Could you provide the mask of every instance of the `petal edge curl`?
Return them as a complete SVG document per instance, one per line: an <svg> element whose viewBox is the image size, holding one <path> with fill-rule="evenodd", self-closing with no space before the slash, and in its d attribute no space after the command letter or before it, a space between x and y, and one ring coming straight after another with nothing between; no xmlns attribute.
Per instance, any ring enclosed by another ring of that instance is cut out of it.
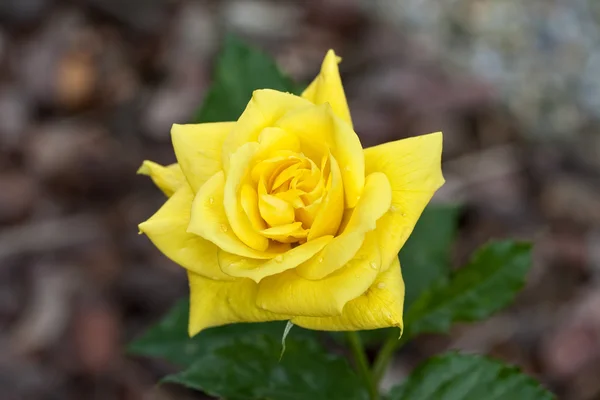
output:
<svg viewBox="0 0 600 400"><path fill-rule="evenodd" d="M422 212L437 189L443 185L444 181L441 169L441 160L443 140L442 133L438 132L432 134L424 135L396 141L364 149L366 173L382 172L388 177L392 190L392 204L389 211L378 220L375 231L378 235L382 253L383 265L389 265L407 240Z"/></svg>
<svg viewBox="0 0 600 400"><path fill-rule="evenodd" d="M218 123L186 124L182 125L178 124L173 125L171 131L171 137L174 150L179 164L188 182L196 193L204 183L217 172L222 169L222 164L221 157L223 144L227 136L235 124L234 122L220 122Z"/></svg>
<svg viewBox="0 0 600 400"><path fill-rule="evenodd" d="M181 169L177 163L164 166L149 160L145 160L137 171L138 174L149 176L153 182L167 197L171 197L177 190L181 186L186 182L185 178Z"/></svg>
<svg viewBox="0 0 600 400"><path fill-rule="evenodd" d="M405 289L398 258L396 258L387 270L379 275L365 294L349 302L345 305L341 315L337 316L321 318L307 317L293 317L291 322L308 329L332 331L367 330L390 327L398 327L403 330L403 313L404 293Z"/></svg>
<svg viewBox="0 0 600 400"><path fill-rule="evenodd" d="M341 58L337 57L333 50L329 50L324 58L319 75L315 78L302 94L302 97L318 105L328 103L331 105L335 114L352 126L352 122L349 109L339 71L338 65L341 61Z"/></svg>
<svg viewBox="0 0 600 400"><path fill-rule="evenodd" d="M235 279L222 272L219 266L217 256L218 248L212 243L200 237L186 231L188 225L191 205L194 196L188 184L184 184L151 218L139 225L140 231L146 235L163 254L176 263L189 270L206 277L217 280L230 280Z"/></svg>
<svg viewBox="0 0 600 400"><path fill-rule="evenodd" d="M310 280L302 278L292 269L279 274L267 277L260 282L257 297L257 306L273 312L297 316L323 317L340 315L346 303L363 294L371 285L376 278L381 268L381 260L375 235L369 234L355 258L342 268L321 280Z"/></svg>
<svg viewBox="0 0 600 400"><path fill-rule="evenodd" d="M241 322L262 322L289 319L289 316L279 315L257 308L255 303L257 284L249 279L240 279L229 282L214 281L188 271L188 277L190 289L190 307L188 331L189 335L193 336L206 328Z"/></svg>
<svg viewBox="0 0 600 400"><path fill-rule="evenodd" d="M271 247L265 251L260 251L249 247L242 242L235 234L229 224L223 205L225 182L224 171L219 171L202 186L194 198L191 209L191 214L187 230L210 241L225 251L245 257L260 259L268 259L272 258L290 246L280 246L276 249Z"/></svg>

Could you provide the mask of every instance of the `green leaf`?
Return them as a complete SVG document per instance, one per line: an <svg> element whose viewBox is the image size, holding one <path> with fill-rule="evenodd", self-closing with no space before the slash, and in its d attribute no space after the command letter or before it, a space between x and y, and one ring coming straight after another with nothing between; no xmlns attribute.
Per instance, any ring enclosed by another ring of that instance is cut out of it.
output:
<svg viewBox="0 0 600 400"><path fill-rule="evenodd" d="M406 288L405 301L405 309L409 308L419 296L422 293L436 283L447 281L450 275L450 257L451 247L457 231L459 208L455 206L443 205L430 205L425 209L407 242L400 252L400 259Z"/></svg>
<svg viewBox="0 0 600 400"><path fill-rule="evenodd" d="M522 373L517 368L483 356L461 354L453 352L431 358L414 370L404 383L392 389L387 398L389 400L514 400L549 400L554 399L554 395L542 387L537 381Z"/></svg>
<svg viewBox="0 0 600 400"><path fill-rule="evenodd" d="M281 339L285 329L285 322L233 324L220 327L207 329L192 338L187 333L189 300L182 300L176 304L164 318L140 337L129 345L128 350L131 354L164 359L180 366L187 367L196 361L198 357L204 354L229 345L237 341L251 342L259 336L266 334ZM290 335L314 340L316 336L313 332L297 327Z"/></svg>
<svg viewBox="0 0 600 400"><path fill-rule="evenodd" d="M302 399L310 397L317 399L366 399L366 392L360 381L342 357L327 354L318 341L317 332L294 327L286 338L286 350L280 362L282 346L281 341L287 322L234 324L205 330L190 339L187 333L189 301L185 300L176 304L166 317L131 344L128 349L131 354L165 359L186 369L180 373L166 377L166 381L180 383L192 388L205 391L210 394L233 399Z"/></svg>
<svg viewBox="0 0 600 400"><path fill-rule="evenodd" d="M439 283L421 295L405 314L405 330L403 336L404 341L420 333L442 333L448 331L453 322L470 322L483 319L508 305L523 286L531 263L531 244L509 241L502 241L489 243L477 252L469 264L453 274L448 282Z"/></svg>
<svg viewBox="0 0 600 400"><path fill-rule="evenodd" d="M214 396L242 400L261 399L284 400L302 400L306 399L319 400L367 400L367 394L361 382L350 368L345 359L327 353L313 343L300 339L287 339L285 353L279 362L281 343L275 337L263 335L256 338L252 343L239 341L215 351L201 355L191 367L180 373L166 377L165 381L178 383L193 389L200 390Z"/></svg>
<svg viewBox="0 0 600 400"><path fill-rule="evenodd" d="M233 121L237 120L245 108L254 90L267 88L281 91L294 92L296 88L291 79L283 74L270 56L255 48L248 45L233 35L228 35L225 39L224 46L217 60L213 75L212 83L205 98L202 106L194 118L195 123Z"/></svg>
<svg viewBox="0 0 600 400"><path fill-rule="evenodd" d="M431 204L426 208L417 223L413 232L399 254L406 291L405 298L405 310L411 306L421 293L429 289L432 285L447 282L451 273L450 262L450 255L451 247L457 231L459 208L456 206ZM397 328L385 328L360 332L361 338L365 346L370 347L378 345L390 337L398 337L400 332ZM345 343L345 335L337 333L331 335L340 343Z"/></svg>

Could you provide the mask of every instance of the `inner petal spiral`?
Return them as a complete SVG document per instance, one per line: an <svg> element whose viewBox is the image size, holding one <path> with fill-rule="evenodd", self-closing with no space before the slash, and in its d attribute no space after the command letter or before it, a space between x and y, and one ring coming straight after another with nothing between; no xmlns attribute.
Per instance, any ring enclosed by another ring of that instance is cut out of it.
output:
<svg viewBox="0 0 600 400"><path fill-rule="evenodd" d="M289 134L280 129L266 128L259 137L259 146L252 161L248 164L248 176L239 191L239 203L254 230L268 240L282 243L301 244L309 240L326 235L331 235L337 232L343 210L343 190L339 168L333 156L327 152L316 162L304 154L297 141L292 140Z"/></svg>

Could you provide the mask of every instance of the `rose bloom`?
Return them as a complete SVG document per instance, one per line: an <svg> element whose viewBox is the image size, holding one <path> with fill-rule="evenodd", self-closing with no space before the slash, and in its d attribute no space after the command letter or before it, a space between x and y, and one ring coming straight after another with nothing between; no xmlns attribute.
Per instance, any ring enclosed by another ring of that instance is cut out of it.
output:
<svg viewBox="0 0 600 400"><path fill-rule="evenodd" d="M234 122L174 125L171 132L177 163L166 167L145 160L139 172L148 175L169 198L164 205L139 228L167 257L187 270L190 288L189 334L194 335L206 328L232 323L286 320L306 328L320 330L362 330L395 326L402 329L404 289L398 254L432 195L444 182L441 170L442 134L437 133L401 140L363 149L353 126L338 69L339 58L330 50L324 59L320 73L301 96L267 89L255 91L242 115Z"/></svg>

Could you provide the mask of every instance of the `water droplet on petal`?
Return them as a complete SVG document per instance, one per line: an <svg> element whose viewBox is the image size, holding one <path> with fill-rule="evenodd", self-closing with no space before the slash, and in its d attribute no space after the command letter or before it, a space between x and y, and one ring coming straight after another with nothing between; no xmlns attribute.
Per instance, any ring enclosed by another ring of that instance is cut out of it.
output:
<svg viewBox="0 0 600 400"><path fill-rule="evenodd" d="M372 269L378 269L378 267L377 263L373 262L372 262L369 264Z"/></svg>
<svg viewBox="0 0 600 400"><path fill-rule="evenodd" d="M398 207L394 205L391 205L390 207L390 211L392 212L396 212L398 211Z"/></svg>
<svg viewBox="0 0 600 400"><path fill-rule="evenodd" d="M382 282L377 284L377 288L382 289L384 289L386 287L385 283Z"/></svg>
<svg viewBox="0 0 600 400"><path fill-rule="evenodd" d="M323 257L319 257L318 262L321 263L325 260L324 259Z"/></svg>
<svg viewBox="0 0 600 400"><path fill-rule="evenodd" d="M228 231L228 227L224 224L221 224L220 228L223 233L227 232Z"/></svg>
<svg viewBox="0 0 600 400"><path fill-rule="evenodd" d="M214 198L213 197L209 197L209 203L211 206L214 202Z"/></svg>
<svg viewBox="0 0 600 400"><path fill-rule="evenodd" d="M350 166L345 166L344 169L346 171L350 171L351 170Z"/></svg>
<svg viewBox="0 0 600 400"><path fill-rule="evenodd" d="M275 257L275 262L280 263L283 261L283 256L281 255L279 255Z"/></svg>

